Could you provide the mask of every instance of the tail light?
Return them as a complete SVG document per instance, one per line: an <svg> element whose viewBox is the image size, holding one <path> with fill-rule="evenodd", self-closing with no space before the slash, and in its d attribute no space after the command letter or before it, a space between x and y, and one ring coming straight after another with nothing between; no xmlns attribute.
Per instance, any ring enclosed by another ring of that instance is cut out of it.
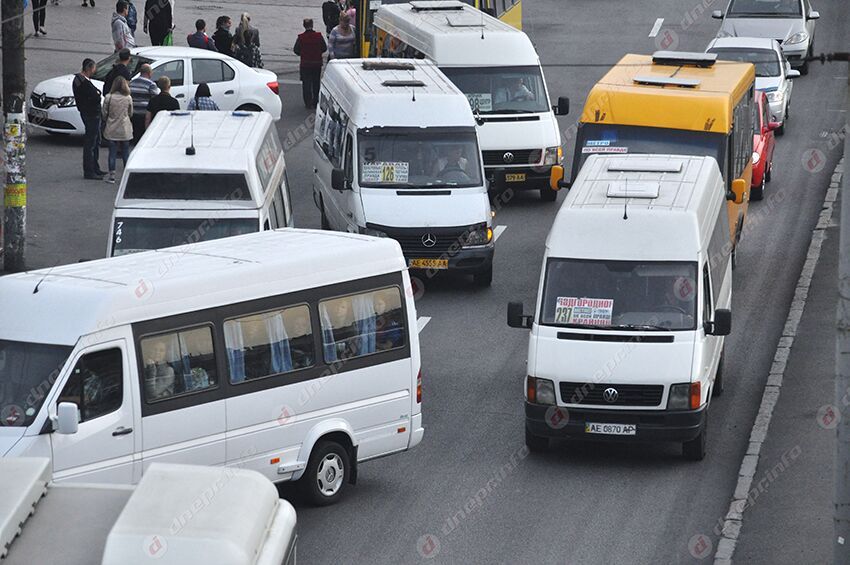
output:
<svg viewBox="0 0 850 565"><path fill-rule="evenodd" d="M695 383L691 383L690 388L690 409L698 409L701 405L701 383L697 382Z"/></svg>
<svg viewBox="0 0 850 565"><path fill-rule="evenodd" d="M279 94L279 85L278 81L275 81L267 83L267 85L275 94Z"/></svg>
<svg viewBox="0 0 850 565"><path fill-rule="evenodd" d="M422 403L422 381L421 368L417 376L416 399L417 403Z"/></svg>
<svg viewBox="0 0 850 565"><path fill-rule="evenodd" d="M526 381L527 387L526 391L526 395L528 402L535 403L536 401L536 380L534 377L528 376Z"/></svg>

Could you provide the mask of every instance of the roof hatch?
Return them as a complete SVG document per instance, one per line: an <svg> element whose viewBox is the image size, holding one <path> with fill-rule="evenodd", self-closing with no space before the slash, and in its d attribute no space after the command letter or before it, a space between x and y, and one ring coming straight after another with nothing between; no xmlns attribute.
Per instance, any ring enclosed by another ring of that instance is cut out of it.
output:
<svg viewBox="0 0 850 565"><path fill-rule="evenodd" d="M416 66L412 63L408 62L403 62L379 60L366 60L362 62L362 70L401 70L412 71L416 70Z"/></svg>
<svg viewBox="0 0 850 565"><path fill-rule="evenodd" d="M677 161L657 159L621 159L611 161L606 169L610 172L643 172L666 173L681 173L683 165L682 161Z"/></svg>
<svg viewBox="0 0 850 565"><path fill-rule="evenodd" d="M658 197L660 189L660 183L651 181L639 181L618 180L609 182L607 193L608 198L637 198L652 199Z"/></svg>
<svg viewBox="0 0 850 565"><path fill-rule="evenodd" d="M717 59L717 54L713 53L686 52L668 51L656 51L653 55L653 64L679 66L693 66L705 68L713 66Z"/></svg>
<svg viewBox="0 0 850 565"><path fill-rule="evenodd" d="M675 77L653 76L635 76L633 80L636 84L656 86L675 86L685 88L696 88L701 82L697 79L681 78Z"/></svg>
<svg viewBox="0 0 850 565"><path fill-rule="evenodd" d="M465 5L455 0L442 1L438 0L434 1L418 1L414 0L409 3L414 11L462 11Z"/></svg>
<svg viewBox="0 0 850 565"><path fill-rule="evenodd" d="M413 79L415 80L386 80L382 82L382 86L389 87L423 87L427 85L423 81Z"/></svg>

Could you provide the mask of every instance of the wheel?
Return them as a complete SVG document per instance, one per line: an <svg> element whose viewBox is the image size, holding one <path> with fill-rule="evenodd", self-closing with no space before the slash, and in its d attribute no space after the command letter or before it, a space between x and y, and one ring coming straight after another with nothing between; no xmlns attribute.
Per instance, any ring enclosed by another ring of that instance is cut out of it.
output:
<svg viewBox="0 0 850 565"><path fill-rule="evenodd" d="M320 441L314 447L304 474L300 480L303 484L310 502L317 506L324 506L336 503L340 498L347 480L350 475L350 459L348 451L341 445L333 441Z"/></svg>
<svg viewBox="0 0 850 565"><path fill-rule="evenodd" d="M766 180L767 174L766 172L762 174L762 179L760 184L757 188L752 188L750 198L752 200L762 200L763 198Z"/></svg>
<svg viewBox="0 0 850 565"><path fill-rule="evenodd" d="M554 202L557 198L558 191L553 190L548 186L540 189L540 196L542 201L549 202Z"/></svg>
<svg viewBox="0 0 850 565"><path fill-rule="evenodd" d="M778 128L775 131L776 136L783 136L785 132L785 122L783 121L782 125Z"/></svg>
<svg viewBox="0 0 850 565"><path fill-rule="evenodd" d="M236 111L257 112L261 112L262 110L259 106L252 104L245 104L236 108Z"/></svg>
<svg viewBox="0 0 850 565"><path fill-rule="evenodd" d="M474 274L473 279L474 284L479 287L488 287L491 285L493 277L493 270L492 265L485 270Z"/></svg>
<svg viewBox="0 0 850 565"><path fill-rule="evenodd" d="M705 458L706 452L706 440L708 423L707 412L702 428L698 436L692 440L682 443L682 454L685 459L692 461L701 461Z"/></svg>
<svg viewBox="0 0 850 565"><path fill-rule="evenodd" d="M530 433L526 427L525 434L525 443L530 452L540 453L547 451L549 446L549 439L545 437L536 436Z"/></svg>
<svg viewBox="0 0 850 565"><path fill-rule="evenodd" d="M721 396L724 390L723 374L724 364L724 355L722 352L721 355L714 383L712 390L712 396L717 397Z"/></svg>
<svg viewBox="0 0 850 565"><path fill-rule="evenodd" d="M320 209L321 221L321 229L327 231L332 229L329 221L326 214L323 204L323 200L320 200L321 205Z"/></svg>

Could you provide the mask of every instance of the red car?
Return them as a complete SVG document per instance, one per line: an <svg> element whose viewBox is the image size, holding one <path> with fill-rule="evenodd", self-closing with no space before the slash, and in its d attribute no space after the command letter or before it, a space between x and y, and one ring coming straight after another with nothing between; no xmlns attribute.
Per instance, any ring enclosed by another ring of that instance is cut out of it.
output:
<svg viewBox="0 0 850 565"><path fill-rule="evenodd" d="M772 162L775 145L775 137L774 130L780 127L779 123L770 121L769 114L769 106L765 92L756 91L757 103L757 114L754 125L753 162L752 177L751 200L762 200L766 182L771 181L772 171Z"/></svg>

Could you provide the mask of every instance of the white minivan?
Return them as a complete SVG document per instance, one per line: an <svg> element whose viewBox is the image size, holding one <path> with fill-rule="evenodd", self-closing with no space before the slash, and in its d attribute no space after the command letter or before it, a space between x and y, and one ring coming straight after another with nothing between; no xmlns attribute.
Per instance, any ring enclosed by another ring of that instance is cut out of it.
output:
<svg viewBox="0 0 850 565"><path fill-rule="evenodd" d="M434 62L466 96L476 116L486 174L492 191L538 189L544 201L554 201L564 175L560 131L556 116L569 113L569 98L560 97L556 106L550 108L550 101L538 54L530 39L525 33L459 0L414 0L406 3L382 2L375 13L371 44L372 56L426 58Z"/></svg>
<svg viewBox="0 0 850 565"><path fill-rule="evenodd" d="M315 124L313 192L323 228L397 239L411 268L436 272L447 269L472 275L477 286L489 286L492 280L494 247L492 218L474 118L464 95L430 62L419 60L343 59L330 62L323 75Z"/></svg>
<svg viewBox="0 0 850 565"><path fill-rule="evenodd" d="M116 197L107 248L107 257L284 227L293 226L291 200L283 149L272 116L266 112L175 111L159 113L132 152L122 177Z"/></svg>
<svg viewBox="0 0 850 565"><path fill-rule="evenodd" d="M711 157L660 155L594 156L587 159L557 216L547 240L535 311L526 317L521 303L513 302L508 306L508 325L530 329L526 379L526 443L530 450L544 450L551 438L576 438L597 440L682 442L684 457L700 461L705 455L708 411L712 397L721 393L724 336L730 332L732 279L724 183L717 162Z"/></svg>
<svg viewBox="0 0 850 565"><path fill-rule="evenodd" d="M310 498L319 505L336 502L346 483L355 481L359 462L411 449L423 439L419 345L412 287L405 262L396 241L356 235L287 228L0 277L0 309L4 314L0 342L0 456L51 457L53 480L133 484L153 462L230 466L256 470L275 482L299 479Z"/></svg>

